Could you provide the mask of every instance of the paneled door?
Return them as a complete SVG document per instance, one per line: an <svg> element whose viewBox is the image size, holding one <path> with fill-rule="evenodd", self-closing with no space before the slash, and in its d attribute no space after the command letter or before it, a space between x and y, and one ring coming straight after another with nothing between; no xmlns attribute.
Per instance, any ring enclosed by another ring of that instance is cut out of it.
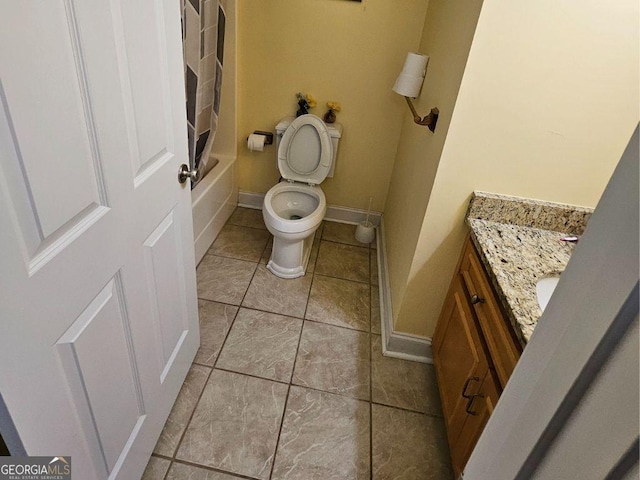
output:
<svg viewBox="0 0 640 480"><path fill-rule="evenodd" d="M179 184L177 174L180 164L188 163L179 0L22 0L2 3L0 17L0 393L26 452L31 455L71 456L74 479L139 479L199 344L189 182Z"/></svg>

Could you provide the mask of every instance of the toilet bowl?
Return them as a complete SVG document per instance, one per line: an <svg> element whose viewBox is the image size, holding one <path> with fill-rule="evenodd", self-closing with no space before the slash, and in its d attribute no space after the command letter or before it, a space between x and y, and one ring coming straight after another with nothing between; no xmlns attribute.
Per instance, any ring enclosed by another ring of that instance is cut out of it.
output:
<svg viewBox="0 0 640 480"><path fill-rule="evenodd" d="M263 209L263 218L268 229L274 237L271 257L267 264L267 269L281 278L296 278L305 274L315 233L323 219L326 212L326 200L321 188L284 181L271 188L265 197Z"/></svg>
<svg viewBox="0 0 640 480"><path fill-rule="evenodd" d="M272 252L266 268L277 276L283 278L297 278L305 274L315 233L326 214L326 198L319 185L333 169L338 140L341 134L341 129L333 128L331 132L320 118L313 115L304 115L293 120L285 119L276 126L278 147L278 167L284 180L270 189L265 196L262 209L264 221L267 228L274 237Z"/></svg>

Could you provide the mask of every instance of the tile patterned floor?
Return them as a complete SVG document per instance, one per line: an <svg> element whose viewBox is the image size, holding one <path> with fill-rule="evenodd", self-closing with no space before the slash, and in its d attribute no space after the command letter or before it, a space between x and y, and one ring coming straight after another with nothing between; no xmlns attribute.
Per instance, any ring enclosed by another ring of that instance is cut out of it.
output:
<svg viewBox="0 0 640 480"><path fill-rule="evenodd" d="M355 226L326 222L317 231L306 276L291 281L273 276L266 268L273 243L258 210L237 208L197 268L201 346L171 412L145 472L142 480L232 480L236 479L341 480L356 479L449 480L453 479L433 366L382 356L376 245L364 245L354 239Z"/></svg>

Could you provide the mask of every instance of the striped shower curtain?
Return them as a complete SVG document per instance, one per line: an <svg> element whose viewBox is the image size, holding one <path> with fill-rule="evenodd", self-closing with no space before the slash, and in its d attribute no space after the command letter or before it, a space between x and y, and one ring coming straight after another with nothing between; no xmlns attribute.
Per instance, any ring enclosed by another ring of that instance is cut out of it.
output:
<svg viewBox="0 0 640 480"><path fill-rule="evenodd" d="M186 103L188 134L189 158L191 169L198 169L200 173L200 181L217 162L208 158L216 131L219 111L224 53L225 23L224 0L180 0L182 9L182 24L186 95Z"/></svg>

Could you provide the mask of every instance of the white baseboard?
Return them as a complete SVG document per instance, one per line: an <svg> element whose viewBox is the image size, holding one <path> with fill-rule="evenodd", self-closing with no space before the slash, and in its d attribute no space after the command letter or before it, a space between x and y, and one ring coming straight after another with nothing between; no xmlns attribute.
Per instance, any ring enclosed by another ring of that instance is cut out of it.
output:
<svg viewBox="0 0 640 480"><path fill-rule="evenodd" d="M381 318L381 324L383 355L423 363L433 363L430 338L393 331L393 316L384 237L384 224L383 215L378 212L371 212L369 219L373 224L377 225L377 246ZM355 224L365 220L367 211L341 206L328 205L325 220L342 223ZM239 206L247 208L262 209L264 194L239 191Z"/></svg>
<svg viewBox="0 0 640 480"><path fill-rule="evenodd" d="M263 200L265 195L263 194L248 192L240 190L238 200L238 206L240 207L256 209L261 210L262 208Z"/></svg>
<svg viewBox="0 0 640 480"><path fill-rule="evenodd" d="M383 355L423 363L433 364L431 344L431 338L394 331L393 324L393 313L387 263L384 227L384 218L381 216L378 230L377 241L378 268L380 300L380 308Z"/></svg>
<svg viewBox="0 0 640 480"><path fill-rule="evenodd" d="M367 214L366 210L355 209L350 207L337 206L333 205L327 205L327 211L325 215L325 220L356 225L366 219ZM239 191L239 206L247 208L262 209L262 205L265 194L255 193L251 192ZM377 212L370 212L369 220L376 226L380 224L381 213Z"/></svg>

